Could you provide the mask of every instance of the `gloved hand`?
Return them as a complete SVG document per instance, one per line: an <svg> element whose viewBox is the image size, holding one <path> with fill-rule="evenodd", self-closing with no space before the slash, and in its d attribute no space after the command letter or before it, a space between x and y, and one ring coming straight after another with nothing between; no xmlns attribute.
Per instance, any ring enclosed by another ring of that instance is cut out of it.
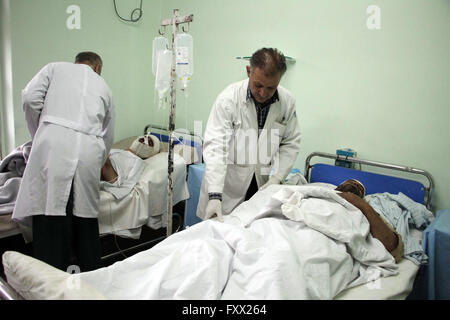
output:
<svg viewBox="0 0 450 320"><path fill-rule="evenodd" d="M212 218L215 214L216 215L219 221L222 222L223 222L222 210L221 205L221 201L218 199L211 199L210 201L209 199L206 209L206 214L205 218L208 219Z"/></svg>
<svg viewBox="0 0 450 320"><path fill-rule="evenodd" d="M262 186L261 186L259 190L263 190L269 186L275 184L280 184L281 180L277 177L275 176L271 176L267 182Z"/></svg>

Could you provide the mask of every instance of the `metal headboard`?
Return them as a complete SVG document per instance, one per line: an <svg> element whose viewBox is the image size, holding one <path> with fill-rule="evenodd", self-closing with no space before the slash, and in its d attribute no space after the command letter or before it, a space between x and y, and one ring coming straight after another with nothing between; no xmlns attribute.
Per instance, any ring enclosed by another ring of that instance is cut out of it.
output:
<svg viewBox="0 0 450 320"><path fill-rule="evenodd" d="M424 185L426 198L425 204L428 210L431 210L431 205L434 188L434 183L431 174L424 170L405 166L375 161L361 159L320 152L313 152L306 158L305 163L305 177L308 182L310 181L310 170L315 166L310 164L312 157L319 157L331 159L336 160L344 160L353 163L394 170L415 174L423 176L428 180L428 187Z"/></svg>
<svg viewBox="0 0 450 320"><path fill-rule="evenodd" d="M155 129L160 130L168 134L169 131L167 127L164 127L160 125L154 124L149 124L145 126L143 133L145 135L150 132L153 132L152 128L153 129ZM186 130L175 129L174 132L176 134L188 134L192 136L193 137L197 137L200 141L203 146L203 139L200 135L190 131ZM181 137L180 135L177 139L182 141L183 139L182 135Z"/></svg>

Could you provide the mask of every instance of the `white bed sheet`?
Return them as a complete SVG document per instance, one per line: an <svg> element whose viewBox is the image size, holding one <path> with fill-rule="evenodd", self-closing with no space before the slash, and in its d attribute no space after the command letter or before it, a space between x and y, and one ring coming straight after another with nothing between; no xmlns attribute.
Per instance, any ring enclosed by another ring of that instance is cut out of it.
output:
<svg viewBox="0 0 450 320"><path fill-rule="evenodd" d="M384 300L405 299L411 293L415 278L419 270L419 266L407 259L403 258L398 264L398 274L387 277L383 277L373 281L357 286L346 289L339 293L334 299L339 300ZM237 223L247 223L253 218L255 214L263 209L266 197L270 196L270 192L263 192L259 191L253 198L239 206L230 216L234 218ZM422 239L422 231L411 227L410 234L421 243ZM334 186L329 184L315 183L309 185L329 187ZM282 188L282 186L278 186L275 188Z"/></svg>
<svg viewBox="0 0 450 320"><path fill-rule="evenodd" d="M370 283L347 289L343 291L334 298L337 300L404 300L411 293L415 279L420 268L420 266L405 258L401 258L403 259L398 263L399 271L397 275L379 279ZM411 235L421 243L422 235L422 231L411 227L410 231Z"/></svg>
<svg viewBox="0 0 450 320"><path fill-rule="evenodd" d="M404 300L411 293L415 278L420 267L409 260L404 258L398 263L399 270L399 274L393 276L381 278L366 284L344 290L333 299L337 300Z"/></svg>
<svg viewBox="0 0 450 320"><path fill-rule="evenodd" d="M347 251L320 233L308 229L304 223L281 218L276 211L266 211L269 215L260 214L267 205L267 198L282 186L273 186L257 194L249 201L241 205L231 214L224 217L225 223L210 220L199 223L183 231L174 234L155 246L105 268L79 274L67 275L64 281L86 284L90 289L86 296L76 295L76 299L93 298L91 291L108 299L304 299L334 297L338 299L392 299L405 298L417 267L411 261L403 259L397 270L393 269L393 258L382 258L388 253L382 248L385 253L380 252L375 242L370 245L382 255L377 255L383 264L374 264L392 270L391 275L369 282L366 276L362 285L342 291L352 277L350 271L352 259L345 258ZM8 280L19 293L25 281L13 280L26 274L32 279L41 274L40 269L26 268L26 272L14 272L18 267L29 264L13 258L22 255L13 254L3 260L11 264L7 269ZM54 287L54 283L38 283L39 288ZM69 298L65 289L58 297ZM62 271L48 270L49 278L55 278L50 274ZM242 223L246 224L253 220L249 228L244 228ZM351 218L354 223L354 213L350 212ZM328 244L323 246L322 239ZM332 292L341 292L337 296Z"/></svg>
<svg viewBox="0 0 450 320"><path fill-rule="evenodd" d="M151 228L156 229L166 226L167 208L167 184L168 180L167 163L168 152L161 152L152 157L144 160L146 166L138 182L132 189L128 195L121 199L117 199L111 194L105 191L100 191L100 211L98 219L99 223L100 234L112 233L126 237L139 238L142 225L147 225ZM174 169L172 177L173 185L173 205L188 198L189 194L186 179L186 164L183 158L177 154L174 154Z"/></svg>
<svg viewBox="0 0 450 320"><path fill-rule="evenodd" d="M379 241L370 237L368 223L362 219L355 208L346 203L336 215L331 224L322 220L322 225L338 234L349 237L348 247L342 242L338 242L309 227L311 221L304 221L288 219L282 206L271 198L277 188L286 188L282 186L271 186L224 218L224 223L210 220L204 221L171 236L150 249L107 267L73 276L80 281L85 282L109 299L301 299L330 299L349 286L367 282L372 275L376 278L396 274L397 270L394 260ZM320 219L324 210L309 214ZM338 202L330 201L332 205L340 206ZM356 260L346 250L351 251Z"/></svg>

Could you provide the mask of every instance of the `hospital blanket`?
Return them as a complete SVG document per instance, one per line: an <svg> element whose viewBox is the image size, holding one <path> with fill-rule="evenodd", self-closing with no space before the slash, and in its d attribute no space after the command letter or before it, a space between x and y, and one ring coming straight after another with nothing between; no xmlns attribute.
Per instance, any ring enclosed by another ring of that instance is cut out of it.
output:
<svg viewBox="0 0 450 320"><path fill-rule="evenodd" d="M153 229L157 229L166 226L167 218L167 194L168 172L167 168L168 158L168 152L162 152L142 161L144 167L142 171L133 179L137 178L137 183L130 182L127 187L132 186L129 192L124 196L117 198L111 193L104 190L100 190L100 212L98 218L99 222L100 234L112 233L126 237L135 238L139 238L142 226L146 225ZM186 179L186 164L183 158L177 154L174 154L174 169L172 177L173 185L173 205L189 197ZM129 165L130 171L137 172L137 166Z"/></svg>
<svg viewBox="0 0 450 320"><path fill-rule="evenodd" d="M110 193L117 199L121 199L131 192L132 189L138 181L145 167L146 163L139 157L129 151L117 149L111 149L109 158L113 167L117 174L117 180L113 183L105 181L100 182L100 189Z"/></svg>
<svg viewBox="0 0 450 320"><path fill-rule="evenodd" d="M31 149L31 140L15 149L0 162L0 215L9 214L13 211L22 178Z"/></svg>
<svg viewBox="0 0 450 320"><path fill-rule="evenodd" d="M175 234L150 249L107 267L93 271L72 275L76 279L87 283L110 299L331 299L344 289L398 273L397 265L381 243L370 235L368 222L361 212L328 188L305 186L291 186L273 185L258 193L248 201L240 205L229 215L224 217L224 224L214 220L204 221Z"/></svg>
<svg viewBox="0 0 450 320"><path fill-rule="evenodd" d="M433 214L422 204L420 204L412 200L402 193L401 192L397 195L386 193L379 193L366 196L366 200L386 221L392 225L401 236L405 246L404 253L404 257L410 260L418 265L427 263L428 258L418 240L411 236L409 232L409 226L412 225L421 230L425 229L431 222L433 218Z"/></svg>

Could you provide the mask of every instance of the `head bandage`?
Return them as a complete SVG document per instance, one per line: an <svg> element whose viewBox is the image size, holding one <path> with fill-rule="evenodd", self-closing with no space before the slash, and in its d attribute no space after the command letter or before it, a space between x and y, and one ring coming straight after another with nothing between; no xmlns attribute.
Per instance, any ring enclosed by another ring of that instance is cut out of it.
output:
<svg viewBox="0 0 450 320"><path fill-rule="evenodd" d="M160 141L156 136L148 134L148 135L138 137L132 144L129 149L138 156L143 159L146 159L160 152Z"/></svg>
<svg viewBox="0 0 450 320"><path fill-rule="evenodd" d="M363 198L365 197L365 186L359 181L355 179L348 179L341 183L335 190L345 192L350 192L354 193Z"/></svg>
<svg viewBox="0 0 450 320"><path fill-rule="evenodd" d="M361 185L362 187L363 194L362 196L364 199L365 195L365 188L364 184L362 184L359 180L355 179L348 179L354 181Z"/></svg>

